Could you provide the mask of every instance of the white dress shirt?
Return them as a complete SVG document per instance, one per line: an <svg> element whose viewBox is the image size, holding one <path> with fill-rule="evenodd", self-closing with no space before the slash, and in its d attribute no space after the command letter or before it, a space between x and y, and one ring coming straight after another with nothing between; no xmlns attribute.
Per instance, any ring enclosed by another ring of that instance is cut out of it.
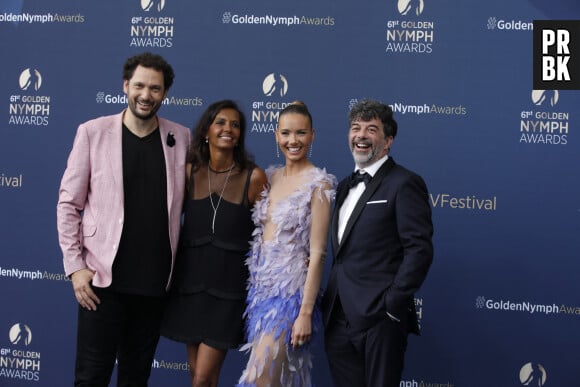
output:
<svg viewBox="0 0 580 387"><path fill-rule="evenodd" d="M356 204L360 198L366 187L365 183L361 183L351 188L348 194L339 210L338 239L339 243L341 242L348 220ZM355 172L359 170L362 172L367 173L374 177L379 168L387 161L389 155L386 155L366 168L355 168Z"/></svg>

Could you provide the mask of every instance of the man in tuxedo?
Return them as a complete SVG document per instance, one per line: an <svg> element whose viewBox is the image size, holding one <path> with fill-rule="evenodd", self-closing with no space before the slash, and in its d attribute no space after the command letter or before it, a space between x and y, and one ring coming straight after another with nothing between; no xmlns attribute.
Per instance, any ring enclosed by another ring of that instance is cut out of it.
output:
<svg viewBox="0 0 580 387"><path fill-rule="evenodd" d="M322 305L325 328L325 345L334 385L338 387L377 386L398 387L402 373L408 333L418 334L419 330L413 296L424 281L433 258L431 209L429 204L427 187L420 176L395 163L389 152L397 132L397 125L390 107L377 101L363 100L352 107L350 114L349 144L356 166L354 173L339 183L331 226L331 236L333 263Z"/></svg>
<svg viewBox="0 0 580 387"><path fill-rule="evenodd" d="M184 195L186 154L191 134L186 127L156 116L173 82L174 74L172 67L159 55L144 53L129 58L123 66L123 87L129 107L118 114L93 119L79 126L61 183L57 207L57 225L65 272L71 279L78 306L77 339L75 386L108 386L116 359L118 363L118 386L146 386L159 337L159 328L179 237L181 212Z"/></svg>

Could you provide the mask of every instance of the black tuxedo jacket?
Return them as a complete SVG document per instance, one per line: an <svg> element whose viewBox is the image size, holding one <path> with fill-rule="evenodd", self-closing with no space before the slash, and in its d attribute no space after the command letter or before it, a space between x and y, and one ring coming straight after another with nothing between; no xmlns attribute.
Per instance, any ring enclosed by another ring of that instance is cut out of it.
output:
<svg viewBox="0 0 580 387"><path fill-rule="evenodd" d="M421 177L397 164L389 157L367 186L349 219L340 244L337 236L339 211L349 191L349 177L341 181L337 190L336 203L333 214L330 233L333 256L333 263L322 305L324 323L328 323L338 295L349 324L356 330L366 330L388 316L387 312L399 320L402 327L406 332L419 333L414 302L414 295L424 281L433 258L431 208L429 204L427 187Z"/></svg>

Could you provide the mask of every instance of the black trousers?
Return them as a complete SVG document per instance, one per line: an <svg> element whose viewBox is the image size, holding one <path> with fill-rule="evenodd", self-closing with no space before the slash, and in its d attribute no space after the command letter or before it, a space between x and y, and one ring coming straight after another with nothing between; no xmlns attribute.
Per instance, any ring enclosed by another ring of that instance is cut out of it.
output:
<svg viewBox="0 0 580 387"><path fill-rule="evenodd" d="M116 359L118 363L117 376L117 387L145 387L150 375L152 362L159 339L159 330L164 308L165 297L153 297L118 293L105 289L93 288L102 303L97 306L97 311L89 311L79 306L78 317L77 347L75 373L75 386L92 387L108 387Z"/></svg>
<svg viewBox="0 0 580 387"><path fill-rule="evenodd" d="M407 340L408 334L402 328L398 322L393 321L387 317L366 331L358 332L352 328L339 307L339 311L334 311L328 325L325 330L325 348L333 381L335 387L399 387L404 365L404 356L407 346Z"/></svg>

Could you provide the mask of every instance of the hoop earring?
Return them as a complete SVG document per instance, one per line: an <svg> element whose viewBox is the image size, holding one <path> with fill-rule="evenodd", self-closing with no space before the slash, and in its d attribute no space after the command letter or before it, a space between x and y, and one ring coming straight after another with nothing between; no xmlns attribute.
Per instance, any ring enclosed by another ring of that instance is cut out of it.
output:
<svg viewBox="0 0 580 387"><path fill-rule="evenodd" d="M280 157L279 150L279 145L276 141L275 145L276 143L276 157L278 158Z"/></svg>

